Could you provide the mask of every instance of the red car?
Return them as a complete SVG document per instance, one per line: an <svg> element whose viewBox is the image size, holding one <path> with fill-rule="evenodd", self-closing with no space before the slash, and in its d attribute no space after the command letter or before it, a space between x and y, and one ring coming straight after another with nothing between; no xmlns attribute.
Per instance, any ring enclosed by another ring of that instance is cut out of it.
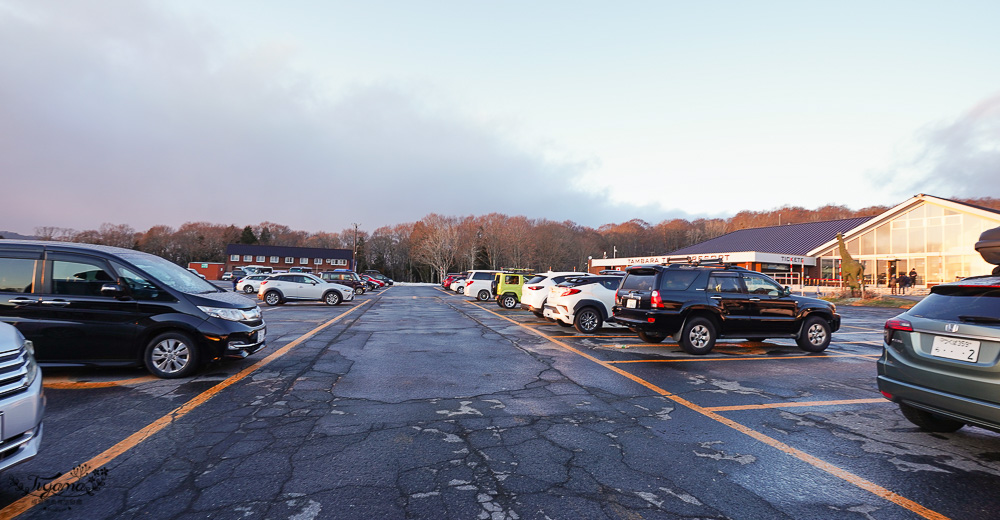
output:
<svg viewBox="0 0 1000 520"><path fill-rule="evenodd" d="M386 286L386 283L379 280L366 274L362 274L361 277L368 285L369 287L376 288L382 288Z"/></svg>

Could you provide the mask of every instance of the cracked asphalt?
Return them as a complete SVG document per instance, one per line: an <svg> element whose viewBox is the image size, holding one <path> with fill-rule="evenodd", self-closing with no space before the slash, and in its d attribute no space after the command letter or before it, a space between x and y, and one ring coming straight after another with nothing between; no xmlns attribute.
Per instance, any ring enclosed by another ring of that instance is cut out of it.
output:
<svg viewBox="0 0 1000 520"><path fill-rule="evenodd" d="M265 308L269 347L245 360L215 364L188 380L156 380L137 370L45 370L47 409L42 450L37 458L1 474L2 518L351 519L504 519L843 518L878 519L998 517L995 490L1000 483L1000 435L971 427L952 434L926 434L912 426L875 390L875 360L880 352L882 323L896 310L840 308L845 324L826 353L807 356L790 340L720 343L710 356L692 358L675 344L645 345L627 331L610 328L588 337L538 319L524 311L507 311L427 286L397 286L337 307L304 303ZM60 475L73 476L72 484L55 486ZM200 404L176 412L194 398ZM258 364L240 379L228 379Z"/></svg>

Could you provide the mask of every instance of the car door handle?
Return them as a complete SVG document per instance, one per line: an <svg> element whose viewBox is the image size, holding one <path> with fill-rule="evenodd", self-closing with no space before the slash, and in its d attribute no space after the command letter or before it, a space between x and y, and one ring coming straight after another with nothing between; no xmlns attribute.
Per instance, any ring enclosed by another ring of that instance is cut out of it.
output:
<svg viewBox="0 0 1000 520"><path fill-rule="evenodd" d="M711 299L720 300L723 298L720 296L710 296Z"/></svg>
<svg viewBox="0 0 1000 520"><path fill-rule="evenodd" d="M70 305L71 302L64 300L45 300L41 301L41 305L58 306L62 306L62 307Z"/></svg>
<svg viewBox="0 0 1000 520"><path fill-rule="evenodd" d="M17 298L9 299L7 303L11 303L15 305L31 305L38 304L39 300L20 297Z"/></svg>
<svg viewBox="0 0 1000 520"><path fill-rule="evenodd" d="M758 302L762 300L758 297L752 297L754 298L750 298L749 301L754 302Z"/></svg>

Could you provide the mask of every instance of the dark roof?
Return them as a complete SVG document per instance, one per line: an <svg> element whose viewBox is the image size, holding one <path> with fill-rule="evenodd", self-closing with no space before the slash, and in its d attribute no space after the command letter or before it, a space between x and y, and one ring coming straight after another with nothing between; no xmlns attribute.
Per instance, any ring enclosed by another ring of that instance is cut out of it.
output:
<svg viewBox="0 0 1000 520"><path fill-rule="evenodd" d="M241 244L229 244L226 248L226 257L233 254L244 255L254 255L303 258L344 259L350 260L354 257L351 249L334 249L301 247Z"/></svg>
<svg viewBox="0 0 1000 520"><path fill-rule="evenodd" d="M670 255L685 255L742 252L749 251L780 254L803 255L836 237L836 232L844 233L871 220L873 216L828 221L812 222L779 226L738 230L706 241L671 252Z"/></svg>
<svg viewBox="0 0 1000 520"><path fill-rule="evenodd" d="M958 204L967 206L989 212L996 213L1000 214L1000 210L984 206L973 204L967 202L951 199L941 197L937 197L930 195L926 195L928 196L937 198Z"/></svg>

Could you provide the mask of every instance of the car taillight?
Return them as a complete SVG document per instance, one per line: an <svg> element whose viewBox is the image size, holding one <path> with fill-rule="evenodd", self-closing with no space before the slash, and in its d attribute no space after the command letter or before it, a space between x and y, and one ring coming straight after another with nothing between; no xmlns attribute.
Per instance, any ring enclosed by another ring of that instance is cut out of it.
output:
<svg viewBox="0 0 1000 520"><path fill-rule="evenodd" d="M651 296L651 308L665 308L661 297L658 291L652 291Z"/></svg>
<svg viewBox="0 0 1000 520"><path fill-rule="evenodd" d="M265 280L264 280L260 282L260 286L261 284L262 286L267 284L269 282Z"/></svg>
<svg viewBox="0 0 1000 520"><path fill-rule="evenodd" d="M528 286L527 289L532 290L539 290L543 288L542 286Z"/></svg>
<svg viewBox="0 0 1000 520"><path fill-rule="evenodd" d="M886 321L884 329L884 341L886 345L891 345L893 337L895 331L913 332L912 324L906 320L898 318L892 318Z"/></svg>
<svg viewBox="0 0 1000 520"><path fill-rule="evenodd" d="M580 289L572 288L567 288L562 292L561 296L563 296L563 297L579 293L582 291Z"/></svg>

